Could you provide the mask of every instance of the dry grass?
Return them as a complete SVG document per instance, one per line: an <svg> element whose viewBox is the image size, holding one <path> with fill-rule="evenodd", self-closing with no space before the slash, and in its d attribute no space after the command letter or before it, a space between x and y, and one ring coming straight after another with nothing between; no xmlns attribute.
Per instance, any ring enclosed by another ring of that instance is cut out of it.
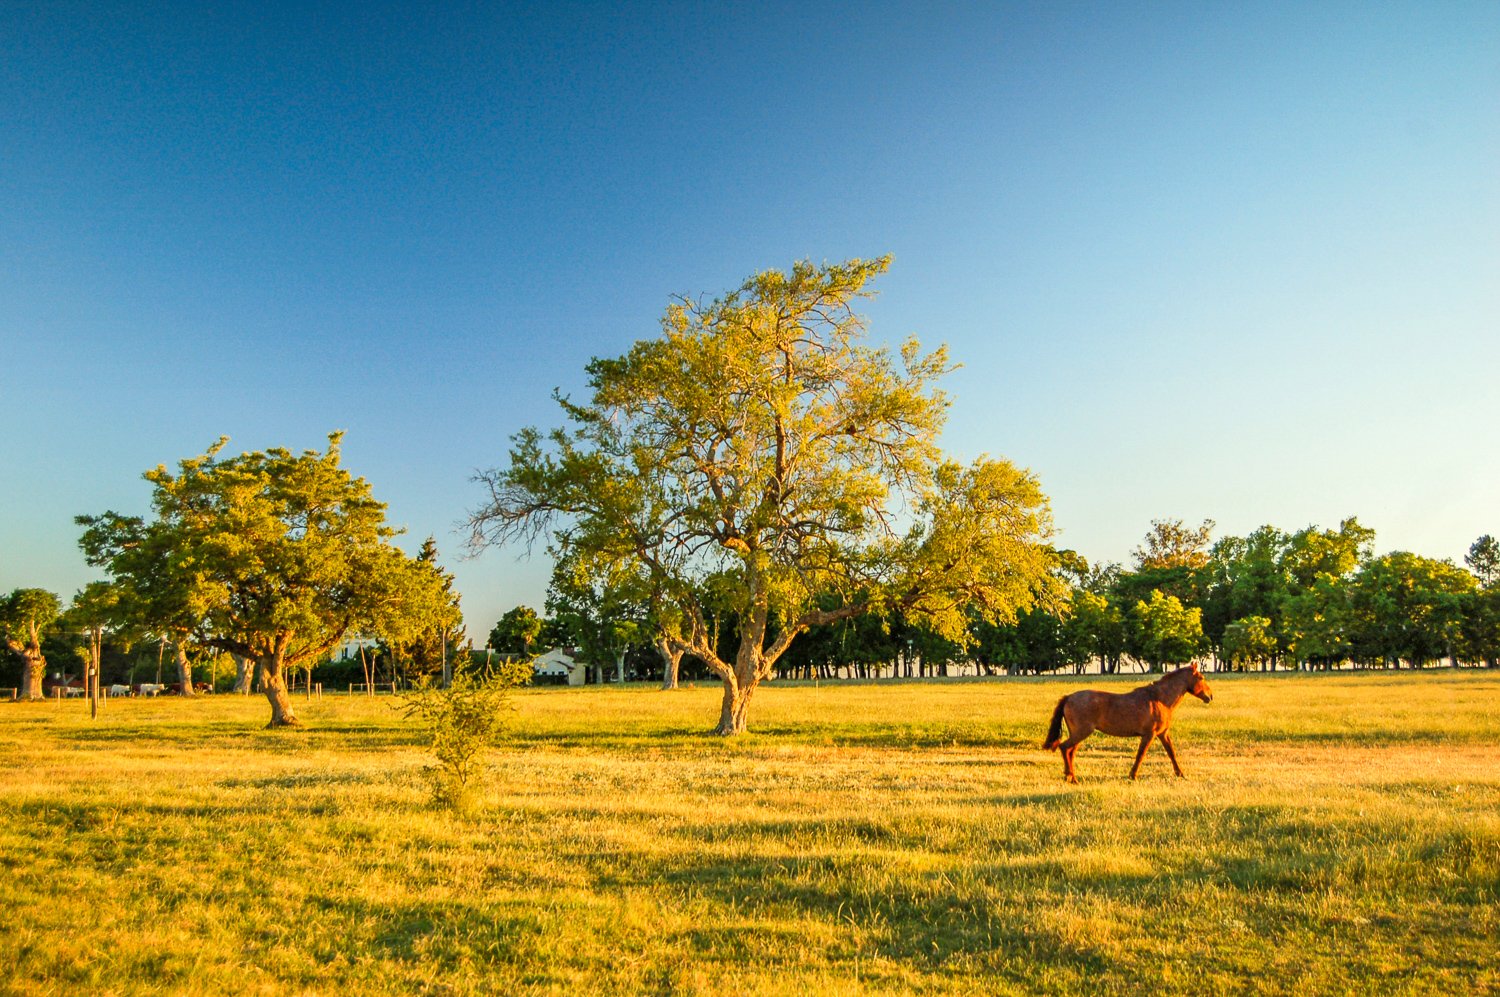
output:
<svg viewBox="0 0 1500 997"><path fill-rule="evenodd" d="M1137 783L1125 781L1133 745L1096 735L1078 753L1081 787L1064 786L1059 759L1036 748L1064 679L762 688L752 709L753 735L726 742L703 735L717 715L718 690L545 690L520 695L512 738L495 752L476 815L462 820L429 807L422 746L383 700L329 699L299 706L308 730L267 733L263 701L112 701L97 724L77 702L0 708L0 933L10 944L0 983L6 993L904 993L1464 993L1500 988L1500 674L1215 678L1215 705L1183 704L1176 731L1186 782L1153 750Z"/></svg>

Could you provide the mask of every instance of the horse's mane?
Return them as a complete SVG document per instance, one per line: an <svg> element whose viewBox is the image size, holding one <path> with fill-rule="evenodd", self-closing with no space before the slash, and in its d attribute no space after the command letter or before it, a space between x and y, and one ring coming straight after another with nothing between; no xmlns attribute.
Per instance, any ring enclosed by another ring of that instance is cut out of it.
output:
<svg viewBox="0 0 1500 997"><path fill-rule="evenodd" d="M1172 680L1181 676L1185 673L1193 671L1193 666L1187 665L1166 673L1160 678L1149 684L1152 686L1160 686L1165 684Z"/></svg>

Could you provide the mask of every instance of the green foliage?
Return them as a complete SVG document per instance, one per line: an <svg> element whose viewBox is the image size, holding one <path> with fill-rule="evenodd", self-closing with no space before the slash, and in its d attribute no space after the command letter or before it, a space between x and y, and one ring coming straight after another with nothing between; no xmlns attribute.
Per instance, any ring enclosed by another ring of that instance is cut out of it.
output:
<svg viewBox="0 0 1500 997"><path fill-rule="evenodd" d="M56 595L46 590L34 588L18 588L0 599L0 634L9 649L19 654L23 648L39 646L41 640L57 623L60 612L60 601Z"/></svg>
<svg viewBox="0 0 1500 997"><path fill-rule="evenodd" d="M1440 561L1405 552L1396 552L1368 561L1348 587L1348 637L1353 658L1370 663L1406 660L1418 665L1454 654L1461 643L1465 609L1477 587L1474 576L1448 561Z"/></svg>
<svg viewBox="0 0 1500 997"><path fill-rule="evenodd" d="M1251 615L1232 622L1225 629L1222 647L1223 658L1242 670L1252 665L1261 665L1273 661L1278 651L1278 641L1271 628L1271 621L1267 617Z"/></svg>
<svg viewBox="0 0 1500 997"><path fill-rule="evenodd" d="M42 696L42 681L46 663L43 644L53 633L59 616L60 604L56 595L46 590L33 588L17 588L0 600L0 641L6 650L19 657L22 663L19 680L20 694L23 698L34 699Z"/></svg>
<svg viewBox="0 0 1500 997"><path fill-rule="evenodd" d="M1493 536L1487 534L1478 538L1471 546L1465 557L1465 562L1476 577L1482 587L1488 589L1500 582L1500 542Z"/></svg>
<svg viewBox="0 0 1500 997"><path fill-rule="evenodd" d="M602 670L614 665L623 681L623 661L630 651L648 642L646 594L638 576L617 572L603 572L596 563L593 575L584 566L584 559L566 558L556 564L547 593L546 610L581 653L581 660Z"/></svg>
<svg viewBox="0 0 1500 997"><path fill-rule="evenodd" d="M1208 548L1212 531L1215 525L1212 520L1206 520L1197 528L1186 527L1181 519L1169 520L1153 520L1142 545L1133 552L1138 570L1186 568L1193 569L1203 567L1209 560Z"/></svg>
<svg viewBox="0 0 1500 997"><path fill-rule="evenodd" d="M501 653L530 655L533 647L542 633L543 622L534 609L526 606L517 606L505 613L491 630L487 642L488 647Z"/></svg>
<svg viewBox="0 0 1500 997"><path fill-rule="evenodd" d="M1124 614L1120 608L1109 596L1085 590L1078 590L1073 593L1068 614L1063 623L1062 634L1063 655L1066 661L1075 665L1086 665L1090 660L1099 659L1101 671L1107 674L1116 672L1128 645L1128 631Z"/></svg>
<svg viewBox="0 0 1500 997"><path fill-rule="evenodd" d="M432 772L434 800L462 813L472 808L472 783L480 765L482 754L493 745L503 730L509 709L509 694L513 688L529 680L531 669L529 661L518 664L507 664L485 675L466 670L457 671L447 689L424 684L400 697L402 714L420 724L438 765Z"/></svg>
<svg viewBox="0 0 1500 997"><path fill-rule="evenodd" d="M459 594L455 588L454 576L438 564L438 553L434 538L427 537L415 558L418 564L432 569L441 581L440 612L435 614L432 625L410 632L406 640L394 643L388 640L380 640L379 649L396 661L406 679L441 675L445 658L451 662L461 655L468 642L463 628Z"/></svg>
<svg viewBox="0 0 1500 997"><path fill-rule="evenodd" d="M1196 607L1184 607L1176 597L1154 590L1148 599L1137 603L1130 616L1130 652L1158 669L1169 664L1180 664L1190 660L1202 649L1204 641L1201 625L1201 610Z"/></svg>

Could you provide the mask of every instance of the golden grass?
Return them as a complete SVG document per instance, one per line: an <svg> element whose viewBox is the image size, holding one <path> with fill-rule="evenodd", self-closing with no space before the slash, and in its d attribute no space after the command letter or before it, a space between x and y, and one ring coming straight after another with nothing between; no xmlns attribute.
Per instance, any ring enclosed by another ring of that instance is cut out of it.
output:
<svg viewBox="0 0 1500 997"><path fill-rule="evenodd" d="M1077 679L763 687L751 709L752 735L725 741L703 734L717 716L718 690L556 689L521 693L510 739L496 751L471 819L430 809L423 748L385 700L331 698L298 705L306 730L265 732L263 700L111 701L94 724L80 703L18 704L0 709L0 936L9 943L0 982L5 993L1052 993L1466 993L1500 989L1500 674L1429 673L1215 678L1215 704L1184 703L1176 732L1187 781L1153 748L1138 782L1125 781L1134 743L1096 736L1079 749L1080 787L1063 785L1059 757L1037 750L1052 705Z"/></svg>

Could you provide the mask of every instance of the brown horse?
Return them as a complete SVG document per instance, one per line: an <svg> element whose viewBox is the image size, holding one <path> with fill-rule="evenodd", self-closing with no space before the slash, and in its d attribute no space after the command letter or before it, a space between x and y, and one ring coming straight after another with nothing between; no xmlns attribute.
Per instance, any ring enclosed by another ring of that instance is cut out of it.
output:
<svg viewBox="0 0 1500 997"><path fill-rule="evenodd" d="M1159 737L1178 777L1185 776L1176 757L1169 731L1175 709L1185 695L1190 694L1209 704L1213 695L1197 665L1193 664L1169 673L1156 681L1123 694L1089 690L1071 693L1060 699L1054 712L1043 748L1049 751L1060 747L1067 783L1077 783L1072 760L1079 744L1096 730L1115 736L1138 736L1141 740L1129 778L1136 779L1145 752L1153 739ZM1070 738L1061 742L1061 729L1066 719Z"/></svg>

